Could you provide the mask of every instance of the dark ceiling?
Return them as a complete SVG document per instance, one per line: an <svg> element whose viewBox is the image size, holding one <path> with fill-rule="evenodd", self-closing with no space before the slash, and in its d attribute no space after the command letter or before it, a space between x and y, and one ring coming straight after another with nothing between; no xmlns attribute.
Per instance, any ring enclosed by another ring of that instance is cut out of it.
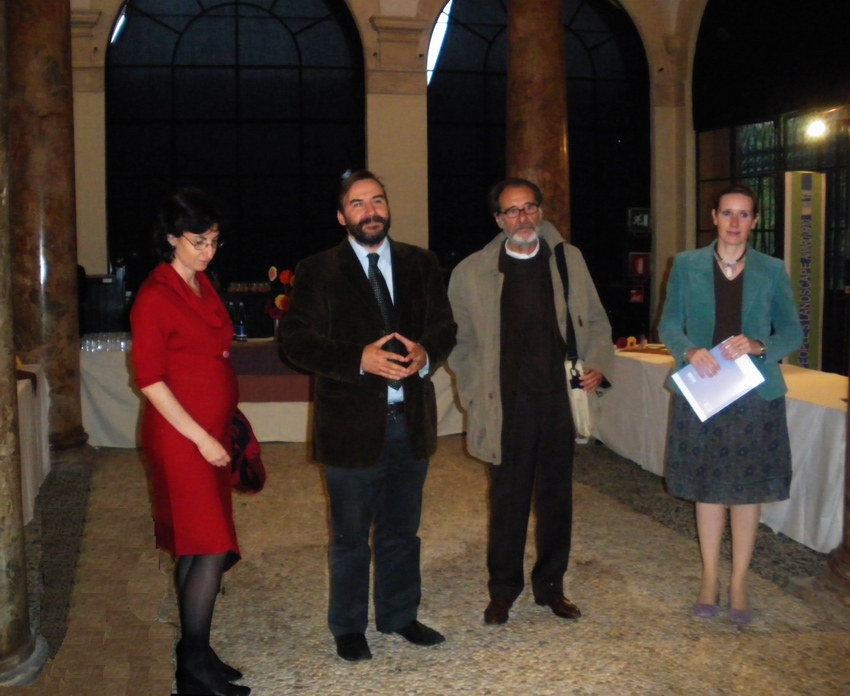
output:
<svg viewBox="0 0 850 696"><path fill-rule="evenodd" d="M850 0L709 0L701 26L696 49L693 84L694 118L695 128L700 131L764 120L783 113L844 104L850 95Z"/></svg>

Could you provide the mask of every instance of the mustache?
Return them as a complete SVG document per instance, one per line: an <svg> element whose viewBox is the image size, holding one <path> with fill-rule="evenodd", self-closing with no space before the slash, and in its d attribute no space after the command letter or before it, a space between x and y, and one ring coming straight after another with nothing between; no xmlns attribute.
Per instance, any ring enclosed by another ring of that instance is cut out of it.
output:
<svg viewBox="0 0 850 696"><path fill-rule="evenodd" d="M361 219L358 223L357 228L362 231L365 226L371 224L376 223L380 223L386 226L388 220L382 216L378 215L373 215L366 218Z"/></svg>
<svg viewBox="0 0 850 696"><path fill-rule="evenodd" d="M387 237L390 227L390 218L375 214L360 220L356 225L352 224L346 224L346 228L353 238L360 243L366 245L372 245L379 244L383 239ZM378 223L382 226L377 231L367 232L365 229L366 225Z"/></svg>
<svg viewBox="0 0 850 696"><path fill-rule="evenodd" d="M521 223L514 228L509 236L513 236L517 233L521 231L527 230L531 230L535 232L535 234L539 233L539 226L529 222L525 223Z"/></svg>

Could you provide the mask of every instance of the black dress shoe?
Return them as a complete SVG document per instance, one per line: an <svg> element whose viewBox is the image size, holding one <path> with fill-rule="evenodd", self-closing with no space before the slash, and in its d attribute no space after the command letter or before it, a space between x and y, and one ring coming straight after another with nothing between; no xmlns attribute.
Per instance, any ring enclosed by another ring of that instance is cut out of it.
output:
<svg viewBox="0 0 850 696"><path fill-rule="evenodd" d="M348 661L354 662L364 660L370 660L372 657L365 635L361 633L349 633L335 637L338 656Z"/></svg>
<svg viewBox="0 0 850 696"><path fill-rule="evenodd" d="M534 599L538 605L550 607L552 611L556 616L567 619L577 619L581 617L581 611L575 604L562 595L558 595L543 599Z"/></svg>
<svg viewBox="0 0 850 696"><path fill-rule="evenodd" d="M492 625L498 625L506 623L509 618L509 613L512 603L502 599L491 599L484 613L484 623Z"/></svg>
<svg viewBox="0 0 850 696"><path fill-rule="evenodd" d="M186 643L181 639L176 647L177 666L175 676L178 694L200 694L216 696L248 696L252 690L247 686L232 684L226 679L220 668L212 650L208 645L200 646Z"/></svg>
<svg viewBox="0 0 850 696"><path fill-rule="evenodd" d="M433 646L441 643L445 640L444 636L435 630L415 620L406 626L394 632L401 636L414 645L426 647Z"/></svg>
<svg viewBox="0 0 850 696"><path fill-rule="evenodd" d="M237 669L225 663L221 659L211 647L210 649L211 655L213 662L213 664L217 666L221 675L229 682L237 681L243 678L243 674Z"/></svg>
<svg viewBox="0 0 850 696"><path fill-rule="evenodd" d="M177 694L190 694L212 696L248 696L251 692L250 687L228 683L216 668L212 667L213 673L208 670L192 671L178 664L175 676L177 687Z"/></svg>

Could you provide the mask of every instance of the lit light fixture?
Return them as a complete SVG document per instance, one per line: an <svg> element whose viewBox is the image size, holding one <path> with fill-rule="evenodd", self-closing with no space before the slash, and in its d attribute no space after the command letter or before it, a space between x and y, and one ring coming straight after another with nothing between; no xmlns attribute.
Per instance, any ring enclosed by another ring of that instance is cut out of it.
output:
<svg viewBox="0 0 850 696"><path fill-rule="evenodd" d="M811 138L819 138L824 136L827 131L827 125L823 119L818 118L811 121L806 128L806 135Z"/></svg>

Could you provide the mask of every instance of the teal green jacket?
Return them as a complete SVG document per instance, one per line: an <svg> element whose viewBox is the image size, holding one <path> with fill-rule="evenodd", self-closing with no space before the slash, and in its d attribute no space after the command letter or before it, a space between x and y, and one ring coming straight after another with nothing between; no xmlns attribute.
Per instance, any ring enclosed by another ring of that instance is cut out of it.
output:
<svg viewBox="0 0 850 696"><path fill-rule="evenodd" d="M750 247L747 251L742 304L742 331L749 339L762 341L766 349L766 356L752 359L766 380L756 389L763 399L772 400L784 395L787 389L778 363L802 344L803 332L790 283L783 261L758 252ZM677 362L677 369L685 365L684 355L692 348L711 348L715 324L715 301L713 276L714 258L714 245L676 255L667 287L667 297L659 329L661 339ZM674 391L679 392L671 378L667 385Z"/></svg>

